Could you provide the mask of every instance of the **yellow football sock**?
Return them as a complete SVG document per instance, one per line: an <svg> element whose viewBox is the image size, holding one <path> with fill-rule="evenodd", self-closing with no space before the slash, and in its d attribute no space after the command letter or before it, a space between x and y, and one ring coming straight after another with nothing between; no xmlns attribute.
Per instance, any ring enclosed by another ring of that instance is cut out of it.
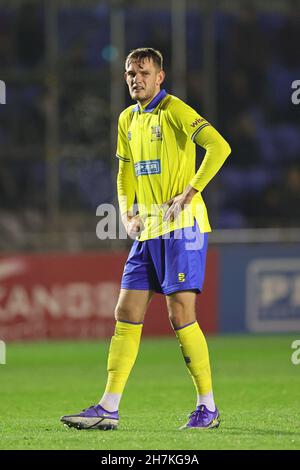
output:
<svg viewBox="0 0 300 470"><path fill-rule="evenodd" d="M122 394L128 378L136 359L139 347L143 324L136 324L118 321L117 321L114 335L111 340L108 358L108 363L107 367L108 373L108 379L105 391L105 393L115 393Z"/></svg>
<svg viewBox="0 0 300 470"><path fill-rule="evenodd" d="M193 323L178 329L175 332L178 338L182 352L188 369L192 377L198 395L205 395L212 391L212 383L208 349L206 341L197 321Z"/></svg>

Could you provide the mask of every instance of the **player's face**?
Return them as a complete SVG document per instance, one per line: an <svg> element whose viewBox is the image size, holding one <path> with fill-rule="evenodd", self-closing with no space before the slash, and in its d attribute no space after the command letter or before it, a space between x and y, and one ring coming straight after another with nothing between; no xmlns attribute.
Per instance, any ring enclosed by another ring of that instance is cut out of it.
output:
<svg viewBox="0 0 300 470"><path fill-rule="evenodd" d="M163 82L165 75L163 71L158 69L158 67L153 63L152 59L145 59L138 62L132 62L126 67L125 77L129 90L132 99L137 101L142 104L149 101L159 92L161 83Z"/></svg>

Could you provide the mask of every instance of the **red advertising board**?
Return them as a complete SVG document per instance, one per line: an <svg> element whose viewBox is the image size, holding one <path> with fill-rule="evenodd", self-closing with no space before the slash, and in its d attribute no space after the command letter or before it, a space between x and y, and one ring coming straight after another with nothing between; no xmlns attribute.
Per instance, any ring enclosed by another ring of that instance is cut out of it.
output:
<svg viewBox="0 0 300 470"><path fill-rule="evenodd" d="M0 257L0 339L4 341L46 339L102 338L111 336L114 328L114 310L118 297L122 273L127 253L96 253L78 254L53 254L23 255ZM217 327L217 253L211 250L208 255L208 263L204 293L198 296L197 307L200 323L205 332L214 333ZM167 312L164 296L157 293L152 300L145 319L144 335L161 335L172 334Z"/></svg>

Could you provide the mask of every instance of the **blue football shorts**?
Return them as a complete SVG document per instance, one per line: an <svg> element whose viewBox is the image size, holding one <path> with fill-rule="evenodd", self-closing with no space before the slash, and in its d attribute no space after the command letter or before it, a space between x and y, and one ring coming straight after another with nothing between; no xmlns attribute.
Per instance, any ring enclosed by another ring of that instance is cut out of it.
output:
<svg viewBox="0 0 300 470"><path fill-rule="evenodd" d="M144 241L135 240L128 256L124 269L121 284L121 288L133 290L152 290L165 295L184 290L194 290L198 293L202 291L204 279L208 239L208 234L200 232L197 222L195 221L194 226L175 230L164 235Z"/></svg>

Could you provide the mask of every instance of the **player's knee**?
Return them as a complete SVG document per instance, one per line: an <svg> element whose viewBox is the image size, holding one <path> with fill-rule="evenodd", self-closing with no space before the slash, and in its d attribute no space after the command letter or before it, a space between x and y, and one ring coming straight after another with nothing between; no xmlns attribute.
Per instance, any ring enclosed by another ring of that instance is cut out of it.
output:
<svg viewBox="0 0 300 470"><path fill-rule="evenodd" d="M130 306L119 304L118 303L115 309L115 317L116 321L124 321L135 322L137 323L142 321L142 317L143 317L142 313L136 308L134 306Z"/></svg>
<svg viewBox="0 0 300 470"><path fill-rule="evenodd" d="M177 308L170 308L168 309L169 315L169 320L175 329L180 328L195 321L195 313L186 309L182 308L182 306L178 304Z"/></svg>
<svg viewBox="0 0 300 470"><path fill-rule="evenodd" d="M173 326L174 327L176 328L180 326L183 320L182 309L180 308L169 308L168 310L169 316L169 320Z"/></svg>
<svg viewBox="0 0 300 470"><path fill-rule="evenodd" d="M130 315L130 312L128 308L119 304L116 305L115 312L114 311L116 321L127 320Z"/></svg>

